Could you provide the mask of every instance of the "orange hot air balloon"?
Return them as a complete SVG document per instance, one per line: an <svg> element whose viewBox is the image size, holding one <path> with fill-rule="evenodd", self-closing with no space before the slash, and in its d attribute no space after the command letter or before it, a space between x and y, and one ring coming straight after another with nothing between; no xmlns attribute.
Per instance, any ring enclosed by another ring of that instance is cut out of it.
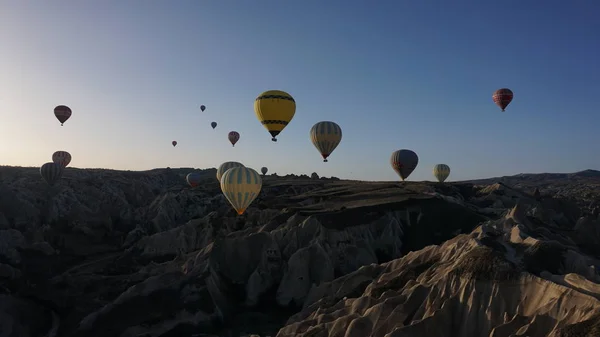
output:
<svg viewBox="0 0 600 337"><path fill-rule="evenodd" d="M228 137L229 141L232 143L232 146L236 146L235 145L238 141L240 139L240 135L239 133L235 131L231 131L232 132L229 132Z"/></svg>

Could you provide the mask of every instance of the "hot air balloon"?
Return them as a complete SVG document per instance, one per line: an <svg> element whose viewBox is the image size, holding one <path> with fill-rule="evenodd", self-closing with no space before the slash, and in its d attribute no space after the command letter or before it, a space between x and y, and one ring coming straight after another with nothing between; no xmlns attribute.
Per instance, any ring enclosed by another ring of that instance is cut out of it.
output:
<svg viewBox="0 0 600 337"><path fill-rule="evenodd" d="M244 165L242 163L231 161L223 163L222 163L217 170L216 176L219 181L221 181L221 178L224 173L229 169L235 167L244 167Z"/></svg>
<svg viewBox="0 0 600 337"><path fill-rule="evenodd" d="M200 108L202 112L204 112L206 108L204 105L201 105Z"/></svg>
<svg viewBox="0 0 600 337"><path fill-rule="evenodd" d="M260 192L262 187L262 180L258 172L250 168L244 167L235 167L227 170L223 175L220 182L222 192L239 215L243 214L249 205L253 202Z"/></svg>
<svg viewBox="0 0 600 337"><path fill-rule="evenodd" d="M329 121L323 121L317 123L311 128L310 133L310 138L313 144L321 154L325 163L328 157L339 144L342 138L342 131L339 125L333 122Z"/></svg>
<svg viewBox="0 0 600 337"><path fill-rule="evenodd" d="M503 88L499 89L494 92L492 97L495 104L500 107L502 111L505 111L505 109L511 102L513 98L513 93L510 89L506 88Z"/></svg>
<svg viewBox="0 0 600 337"><path fill-rule="evenodd" d="M416 167L418 163L418 157L416 153L410 150L405 149L401 149L396 151L392 153L390 161L392 168L396 171L403 181L413 172Z"/></svg>
<svg viewBox="0 0 600 337"><path fill-rule="evenodd" d="M198 186L202 177L199 173L195 172L194 172L187 174L186 179L187 183L192 187L194 187Z"/></svg>
<svg viewBox="0 0 600 337"><path fill-rule="evenodd" d="M70 118L72 114L72 110L68 107L64 105L59 105L54 108L54 112L55 116L59 121L61 124L61 126Z"/></svg>
<svg viewBox="0 0 600 337"><path fill-rule="evenodd" d="M64 168L69 164L72 158L70 154L71 153L69 153L65 151L57 151L53 153L52 157L52 161L55 163L59 164Z"/></svg>
<svg viewBox="0 0 600 337"><path fill-rule="evenodd" d="M235 146L235 142L236 144L240 139L240 135L239 133L235 131L231 131L227 137L231 143L231 146Z"/></svg>
<svg viewBox="0 0 600 337"><path fill-rule="evenodd" d="M266 167L262 167L261 169L261 173L264 175L268 172L268 168Z"/></svg>
<svg viewBox="0 0 600 337"><path fill-rule="evenodd" d="M213 129L215 129L217 125L217 123L216 122L212 122L211 125Z"/></svg>
<svg viewBox="0 0 600 337"><path fill-rule="evenodd" d="M53 162L49 162L42 165L40 169L40 173L43 179L51 186L55 184L62 176L63 172L63 167L59 164Z"/></svg>
<svg viewBox="0 0 600 337"><path fill-rule="evenodd" d="M450 168L448 165L444 164L438 164L434 166L433 170L433 174L440 183L445 181L448 177L450 173Z"/></svg>
<svg viewBox="0 0 600 337"><path fill-rule="evenodd" d="M269 132L272 136L272 141L277 141L276 137L289 123L294 117L296 109L296 103L292 96L285 92L276 90L272 90L264 92L257 97L254 103L254 108L256 116L261 123Z"/></svg>
<svg viewBox="0 0 600 337"><path fill-rule="evenodd" d="M175 147L177 145L177 141L172 141L172 145Z"/></svg>

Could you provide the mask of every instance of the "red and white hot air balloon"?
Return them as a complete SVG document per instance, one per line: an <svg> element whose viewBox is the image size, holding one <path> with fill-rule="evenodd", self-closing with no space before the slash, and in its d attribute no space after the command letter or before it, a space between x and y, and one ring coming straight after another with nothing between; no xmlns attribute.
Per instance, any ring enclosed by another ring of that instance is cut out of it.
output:
<svg viewBox="0 0 600 337"><path fill-rule="evenodd" d="M70 163L72 158L70 154L71 153L69 153L65 151L57 151L53 153L52 157L52 161L57 164L64 168Z"/></svg>
<svg viewBox="0 0 600 337"><path fill-rule="evenodd" d="M499 89L494 92L492 97L495 104L504 112L506 107L510 104L513 98L513 93L510 89L506 88L503 88Z"/></svg>
<svg viewBox="0 0 600 337"><path fill-rule="evenodd" d="M235 145L238 141L240 139L240 135L239 133L235 131L231 131L232 132L229 132L228 137L229 141L232 143L232 146L236 146Z"/></svg>

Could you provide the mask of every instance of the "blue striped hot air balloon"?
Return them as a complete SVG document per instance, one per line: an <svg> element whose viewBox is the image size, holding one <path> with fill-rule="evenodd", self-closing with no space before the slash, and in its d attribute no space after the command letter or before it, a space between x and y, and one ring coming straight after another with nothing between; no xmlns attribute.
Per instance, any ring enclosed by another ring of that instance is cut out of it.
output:
<svg viewBox="0 0 600 337"><path fill-rule="evenodd" d="M310 133L310 138L313 144L321 154L324 162L328 162L327 158L328 158L335 149L340 143L342 138L342 131L340 126L334 122L330 121L322 121L317 123L311 128Z"/></svg>
<svg viewBox="0 0 600 337"><path fill-rule="evenodd" d="M233 167L243 167L245 166L241 163L233 161L229 161L221 164L217 170L216 176L219 181L221 181L221 178L224 173L229 169Z"/></svg>
<svg viewBox="0 0 600 337"><path fill-rule="evenodd" d="M262 180L258 172L250 168L244 167L234 167L229 169L222 175L220 183L222 192L239 215L243 214L248 207L256 198L260 192L262 187Z"/></svg>

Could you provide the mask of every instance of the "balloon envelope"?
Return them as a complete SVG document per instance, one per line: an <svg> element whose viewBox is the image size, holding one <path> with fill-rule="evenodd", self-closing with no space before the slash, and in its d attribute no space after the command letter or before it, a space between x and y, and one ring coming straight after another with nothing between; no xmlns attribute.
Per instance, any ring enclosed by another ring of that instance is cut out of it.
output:
<svg viewBox="0 0 600 337"><path fill-rule="evenodd" d="M42 165L40 169L40 173L42 177L49 185L53 185L62 177L63 171L63 167L59 164L53 162L49 162Z"/></svg>
<svg viewBox="0 0 600 337"><path fill-rule="evenodd" d="M203 105L200 106L201 111L205 111L206 107Z"/></svg>
<svg viewBox="0 0 600 337"><path fill-rule="evenodd" d="M418 157L416 153L410 150L404 149L393 152L391 156L390 161L392 167L397 173L403 181L412 173L418 164Z"/></svg>
<svg viewBox="0 0 600 337"><path fill-rule="evenodd" d="M256 198L260 192L262 187L262 180L258 172L250 168L244 167L235 167L227 170L223 175L220 182L222 192L239 215L243 214L248 207Z"/></svg>
<svg viewBox="0 0 600 337"><path fill-rule="evenodd" d="M52 157L52 161L60 165L64 168L70 163L72 158L69 152L63 151L57 151L53 153Z"/></svg>
<svg viewBox="0 0 600 337"><path fill-rule="evenodd" d="M187 183L192 187L194 187L198 186L202 177L201 174L200 174L196 172L192 172L187 175L186 178Z"/></svg>
<svg viewBox="0 0 600 337"><path fill-rule="evenodd" d="M500 107L502 111L505 111L505 109L511 102L513 98L513 93L510 89L506 88L503 88L499 89L494 92L492 97L495 104Z"/></svg>
<svg viewBox="0 0 600 337"><path fill-rule="evenodd" d="M59 105L54 108L54 113L56 118L58 119L62 126L64 122L65 122L70 118L72 114L72 110L67 106L63 105Z"/></svg>
<svg viewBox="0 0 600 337"><path fill-rule="evenodd" d="M172 141L172 145L175 146L177 145L177 141Z"/></svg>
<svg viewBox="0 0 600 337"><path fill-rule="evenodd" d="M329 121L324 121L316 123L311 129L310 132L310 138L313 144L321 154L325 163L328 157L340 143L342 138L342 132L341 127L337 124L333 122Z"/></svg>
<svg viewBox="0 0 600 337"><path fill-rule="evenodd" d="M444 182L448 177L450 173L450 168L448 165L444 164L436 164L433 169L433 173L436 178L439 182Z"/></svg>
<svg viewBox="0 0 600 337"><path fill-rule="evenodd" d="M215 129L217 125L217 123L216 122L212 122L211 125L213 129Z"/></svg>
<svg viewBox="0 0 600 337"><path fill-rule="evenodd" d="M268 168L266 167L262 167L261 169L261 173L264 175L268 172Z"/></svg>
<svg viewBox="0 0 600 337"><path fill-rule="evenodd" d="M230 131L228 135L228 138L232 145L233 147L238 142L240 138L240 134L239 133L235 131Z"/></svg>
<svg viewBox="0 0 600 337"><path fill-rule="evenodd" d="M216 176L219 181L221 181L221 178L224 173L229 169L235 167L243 167L245 166L241 163L233 161L229 161L221 164L217 170Z"/></svg>
<svg viewBox="0 0 600 337"><path fill-rule="evenodd" d="M283 91L275 90L270 90L262 93L255 99L254 106L256 117L272 136L272 141L277 141L276 136L280 134L283 129L288 125L295 115L296 105L294 98L289 94Z"/></svg>

